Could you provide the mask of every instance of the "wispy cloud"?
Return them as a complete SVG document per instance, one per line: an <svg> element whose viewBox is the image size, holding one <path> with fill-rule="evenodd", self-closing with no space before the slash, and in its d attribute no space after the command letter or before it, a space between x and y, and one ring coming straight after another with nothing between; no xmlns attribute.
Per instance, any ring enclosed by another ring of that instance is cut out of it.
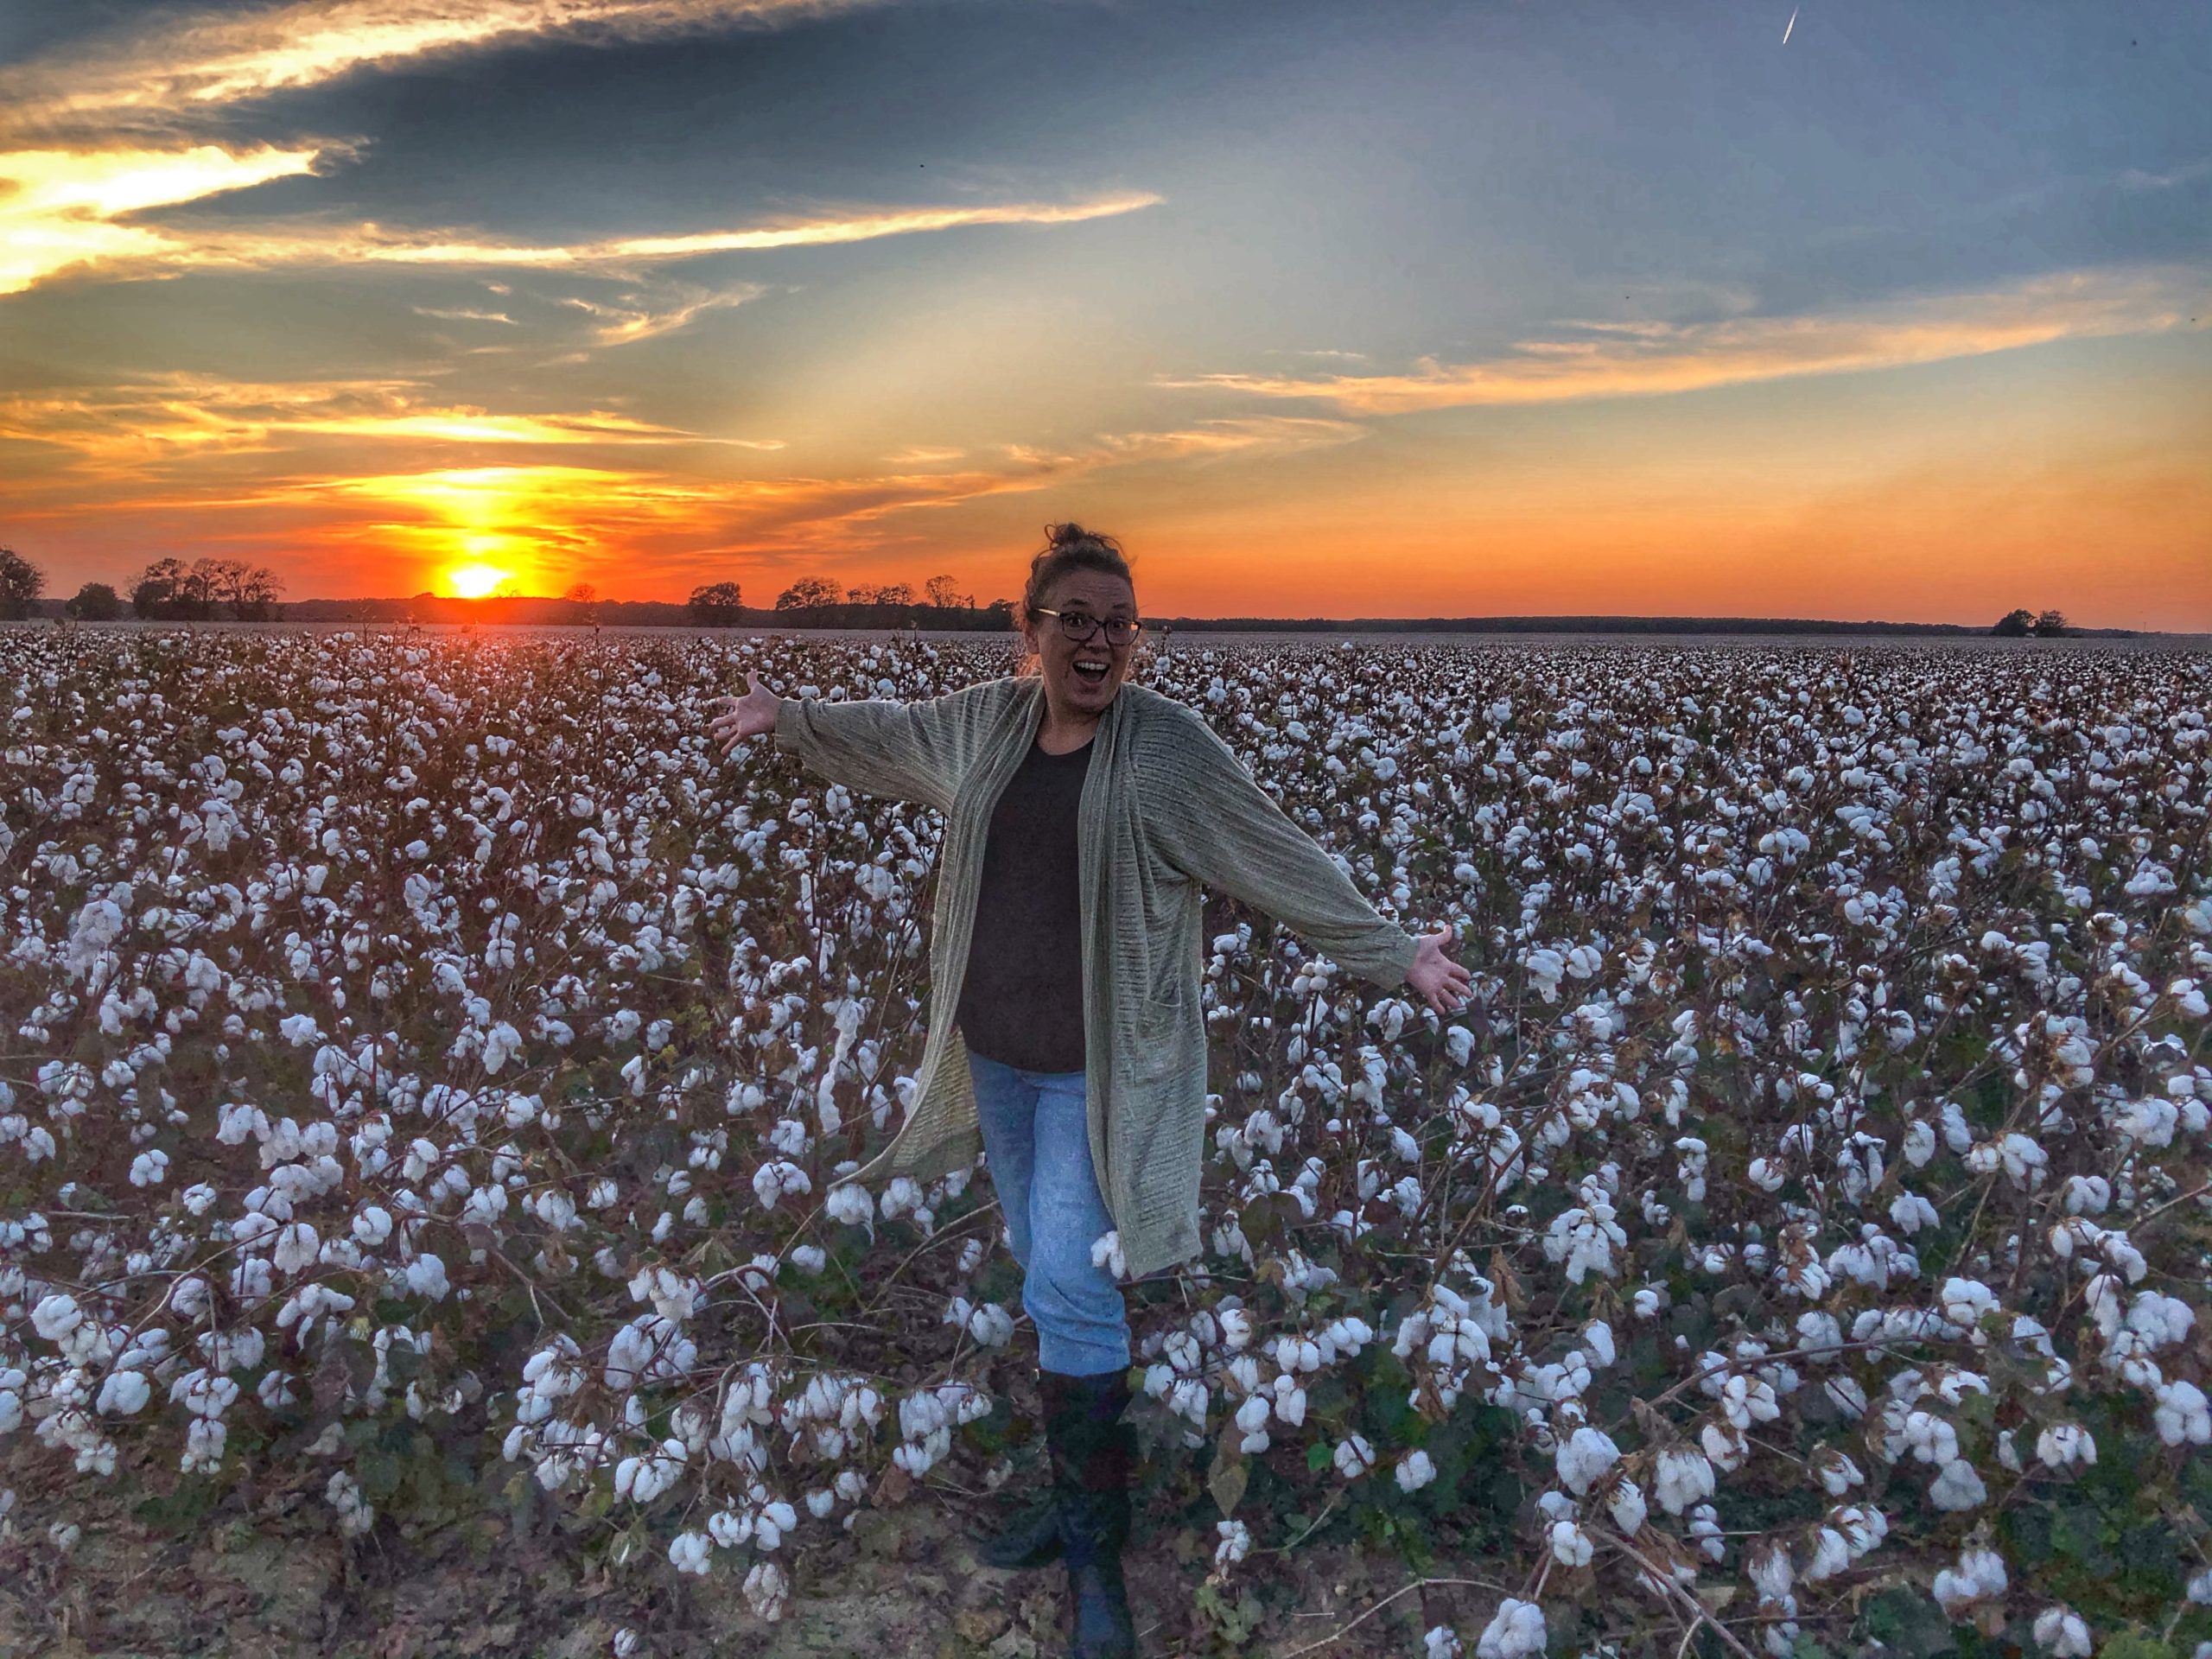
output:
<svg viewBox="0 0 2212 1659"><path fill-rule="evenodd" d="M626 40L747 26L771 26L857 9L872 0L473 0L468 5L442 0L308 0L237 14L203 10L141 33L107 35L83 48L0 71L0 130L54 126L57 123L155 124L202 110L327 82L360 70L474 50L505 48L547 36Z"/></svg>
<svg viewBox="0 0 2212 1659"><path fill-rule="evenodd" d="M328 146L288 149L264 146L237 149L202 143L181 149L25 149L0 153L0 296L18 292L59 274L92 268L156 270L182 261L191 244L181 234L125 220L147 209L195 201L312 172Z"/></svg>
<svg viewBox="0 0 2212 1659"><path fill-rule="evenodd" d="M461 321L477 321L515 326L515 319L507 314L460 308L448 308L417 305L410 308L416 315L440 320Z"/></svg>
<svg viewBox="0 0 2212 1659"><path fill-rule="evenodd" d="M783 448L782 441L719 437L657 424L607 411L504 413L423 399L420 383L405 380L351 380L266 385L231 382L179 374L149 377L131 384L94 389L0 397L0 437L48 446L88 463L125 467L176 457L274 453L292 438L323 438L460 444L635 447L705 444L768 451Z"/></svg>
<svg viewBox="0 0 2212 1659"><path fill-rule="evenodd" d="M606 301L569 296L561 302L585 312L594 319L594 340L603 346L633 343L673 333L707 311L744 304L770 291L765 284L742 284L716 290L690 284L670 284L656 289L627 293Z"/></svg>
<svg viewBox="0 0 2212 1659"><path fill-rule="evenodd" d="M2164 267L2063 272L1982 291L1918 297L1826 315L1736 318L1689 325L1642 321L1561 324L1597 338L1536 338L1516 342L1509 353L1484 361L1449 364L1425 357L1412 373L1312 376L1219 373L1157 379L1154 385L1324 401L1349 414L1376 416L1445 408L1669 394L1806 375L1833 374L1929 363L2071 339L2212 327L2212 276L2197 269Z"/></svg>
<svg viewBox="0 0 2212 1659"><path fill-rule="evenodd" d="M347 149L324 143L310 148L231 149L208 143L182 149L25 150L0 153L0 296L66 275L133 278L194 270L374 264L531 269L619 276L700 255L854 243L894 236L996 225L1061 225L1134 212L1162 200L1150 193L1116 193L1079 201L894 208L850 206L760 225L671 235L633 235L563 244L512 243L467 230L390 228L372 223L253 230L129 222L145 208L200 200L316 170L318 162ZM645 338L677 326L709 305L734 303L760 291L727 289L664 308L650 306L613 315L608 325L615 338Z"/></svg>
<svg viewBox="0 0 2212 1659"><path fill-rule="evenodd" d="M2164 172L2152 172L2130 168L2116 175L2115 181L2122 190L2136 193L2168 189L2212 175L2212 157L2205 157Z"/></svg>

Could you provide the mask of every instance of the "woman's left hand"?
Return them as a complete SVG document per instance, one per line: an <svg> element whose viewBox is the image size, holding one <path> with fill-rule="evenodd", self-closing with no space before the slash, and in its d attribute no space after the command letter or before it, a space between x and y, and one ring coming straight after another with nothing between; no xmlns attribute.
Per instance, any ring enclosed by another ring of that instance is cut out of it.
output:
<svg viewBox="0 0 2212 1659"><path fill-rule="evenodd" d="M1407 976L1407 982L1421 994L1430 1008L1441 1015L1456 1013L1465 1003L1471 989L1471 972L1446 954L1446 949L1454 942L1454 931L1448 926L1434 933L1418 937L1417 954Z"/></svg>

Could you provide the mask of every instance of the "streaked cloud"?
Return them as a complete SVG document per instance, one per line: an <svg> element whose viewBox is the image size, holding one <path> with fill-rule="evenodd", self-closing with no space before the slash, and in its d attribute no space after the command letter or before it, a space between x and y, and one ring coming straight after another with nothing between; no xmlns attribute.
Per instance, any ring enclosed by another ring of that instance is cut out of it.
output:
<svg viewBox="0 0 2212 1659"><path fill-rule="evenodd" d="M701 255L856 243L882 238L986 226L1069 224L1137 211L1162 200L1152 193L1122 192L1073 202L1016 202L971 207L831 208L766 224L675 235L630 235L555 245L502 241L467 230L391 228L375 224L292 226L261 230L123 222L143 208L196 201L309 172L340 147L233 149L207 143L184 149L25 150L0 153L0 296L60 276L143 278L192 270L388 264L456 268L495 267L619 275ZM664 307L611 312L605 344L668 332L709 306L737 302L760 291L727 289Z"/></svg>
<svg viewBox="0 0 2212 1659"><path fill-rule="evenodd" d="M289 437L335 437L371 442L399 440L448 443L623 447L709 444L766 451L784 447L780 440L718 437L639 420L598 409L571 413L494 413L478 407L430 402L420 397L420 382L365 380L270 385L244 384L185 375L166 375L114 387L0 397L0 437L52 447L90 463L130 464L176 456L274 453Z"/></svg>
<svg viewBox="0 0 2212 1659"><path fill-rule="evenodd" d="M717 290L686 284L675 284L660 290L626 294L604 301L569 296L561 303L582 310L594 320L594 342L607 346L633 343L673 333L709 310L741 305L770 291L764 284L742 284Z"/></svg>
<svg viewBox="0 0 2212 1659"><path fill-rule="evenodd" d="M416 315L439 320L461 321L476 321L515 326L516 319L505 314L461 308L448 308L417 305L410 308Z"/></svg>
<svg viewBox="0 0 2212 1659"><path fill-rule="evenodd" d="M141 34L106 37L77 50L0 71L0 122L17 128L71 121L156 119L330 81L359 70L559 36L604 41L798 21L855 9L869 0L474 0L467 5L450 0L311 0L243 13L200 11Z"/></svg>
<svg viewBox="0 0 2212 1659"><path fill-rule="evenodd" d="M92 269L156 270L186 262L190 239L179 232L122 221L147 209L189 202L244 190L274 180L308 174L330 147L229 149L212 143L168 149L121 147L79 150L45 149L0 152L0 296L19 292L54 276Z"/></svg>
<svg viewBox="0 0 2212 1659"><path fill-rule="evenodd" d="M1600 321L1558 324L1589 336L1517 340L1508 353L1478 362L1451 364L1424 357L1414 373L1311 376L1222 373L1155 379L1155 385L1323 401L1352 415L1378 416L1448 408L1664 395L1735 385L1926 364L2061 340L2212 327L2212 273L2181 266L2056 273L1987 290L1915 298L1825 315L1732 318L1698 324Z"/></svg>

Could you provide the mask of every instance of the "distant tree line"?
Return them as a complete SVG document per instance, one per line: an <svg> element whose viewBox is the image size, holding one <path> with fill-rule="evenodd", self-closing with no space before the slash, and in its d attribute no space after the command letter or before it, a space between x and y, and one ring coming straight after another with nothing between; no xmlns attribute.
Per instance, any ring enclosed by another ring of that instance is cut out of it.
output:
<svg viewBox="0 0 2212 1659"><path fill-rule="evenodd" d="M2012 638L2036 637L2040 638L2065 637L2070 631L2065 615L2055 609L2048 609L2037 613L2024 608L2017 608L1999 620L1990 631L1996 636Z"/></svg>
<svg viewBox="0 0 2212 1659"><path fill-rule="evenodd" d="M247 621L273 620L283 582L274 571L236 559L202 557L188 567L174 557L164 557L149 563L133 584L129 604L139 619L203 620L224 619Z"/></svg>
<svg viewBox="0 0 2212 1659"><path fill-rule="evenodd" d="M957 581L950 575L933 575L925 582L919 598L912 584L905 582L846 586L827 576L810 575L799 577L779 593L773 603L776 613L823 613L861 607L976 611L976 596L960 592ZM727 581L696 587L686 604L691 620L702 626L739 626L746 616L740 583ZM986 610L1010 610L1010 601L1000 601ZM932 619L932 626L943 626L941 619Z"/></svg>

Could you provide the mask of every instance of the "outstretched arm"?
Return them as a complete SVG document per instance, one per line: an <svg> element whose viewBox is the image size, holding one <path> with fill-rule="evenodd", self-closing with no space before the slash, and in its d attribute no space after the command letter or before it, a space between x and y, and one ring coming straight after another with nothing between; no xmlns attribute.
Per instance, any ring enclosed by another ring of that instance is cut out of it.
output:
<svg viewBox="0 0 2212 1659"><path fill-rule="evenodd" d="M1171 776L1159 778L1146 792L1145 819L1155 849L1166 861L1185 874L1277 918L1336 962L1390 989L1408 982L1440 1014L1453 1013L1464 1002L1470 982L1467 970L1443 954L1450 930L1417 938L1376 913L1332 857L1262 791L1231 749L1195 717Z"/></svg>
<svg viewBox="0 0 2212 1659"><path fill-rule="evenodd" d="M940 697L912 703L874 699L841 702L783 698L760 685L757 676L748 671L747 696L718 700L726 707L709 725L727 755L742 739L772 734L779 750L796 754L812 772L862 791L949 810L958 772L954 724Z"/></svg>

